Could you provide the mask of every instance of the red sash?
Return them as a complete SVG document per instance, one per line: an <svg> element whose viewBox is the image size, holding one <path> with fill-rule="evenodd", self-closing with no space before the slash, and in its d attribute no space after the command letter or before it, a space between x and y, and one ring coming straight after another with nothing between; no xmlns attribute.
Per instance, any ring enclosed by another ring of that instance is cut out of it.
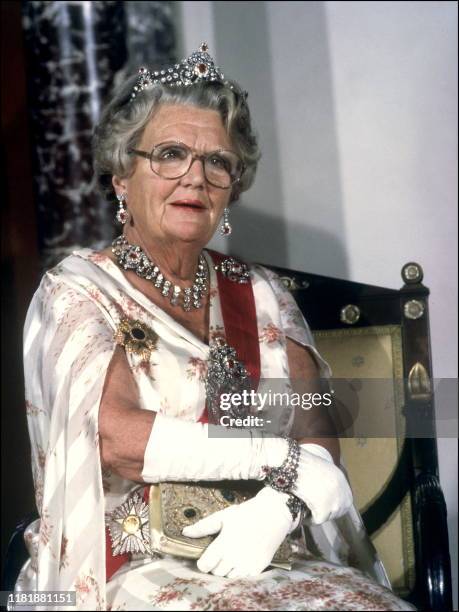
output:
<svg viewBox="0 0 459 612"><path fill-rule="evenodd" d="M217 269L217 277L221 306L227 344L236 350L238 361L242 361L250 375L252 387L257 389L260 376L260 353L255 301L251 282L241 284L230 280ZM227 257L217 252L208 250L215 264L218 265ZM208 423L208 411L206 407L198 421L202 423Z"/></svg>
<svg viewBox="0 0 459 612"><path fill-rule="evenodd" d="M230 280L217 269L217 279L226 339L227 344L236 350L238 361L242 361L250 375L252 387L256 389L260 378L260 352L255 302L251 281L241 284ZM122 555L112 556L111 540L107 526L106 531L106 581L108 582L115 572L131 558L130 552ZM227 257L214 251L208 250L215 264L219 264ZM203 423L208 423L208 411L206 406L198 422ZM143 498L148 504L149 498L149 487L145 486Z"/></svg>

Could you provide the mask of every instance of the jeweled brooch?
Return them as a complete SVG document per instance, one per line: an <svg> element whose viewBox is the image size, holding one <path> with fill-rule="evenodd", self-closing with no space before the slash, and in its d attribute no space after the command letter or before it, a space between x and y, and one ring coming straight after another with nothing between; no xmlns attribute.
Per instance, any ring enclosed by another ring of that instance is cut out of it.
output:
<svg viewBox="0 0 459 612"><path fill-rule="evenodd" d="M230 393L228 394L240 393L245 389L249 390L251 386L250 379L250 375L243 362L238 360L236 350L227 344L223 338L217 338L210 345L207 374L205 381L205 385L208 407L217 421L223 413L221 413L220 404L220 397L222 393ZM248 411L245 406L237 407L233 404L227 414L235 418L247 417Z"/></svg>
<svg viewBox="0 0 459 612"><path fill-rule="evenodd" d="M158 335L151 329L143 323L137 320L122 319L116 331L114 338L117 343L124 347L126 351L139 355L144 360L148 360L153 350L157 348Z"/></svg>
<svg viewBox="0 0 459 612"><path fill-rule="evenodd" d="M112 512L111 519L108 526L112 543L112 555L115 556L127 553L141 553L152 554L150 543L149 522L149 506L137 492Z"/></svg>
<svg viewBox="0 0 459 612"><path fill-rule="evenodd" d="M214 266L215 270L220 270L222 274L232 282L236 282L240 284L244 284L249 282L250 278L250 274L248 266L244 263L238 261L231 257L225 259L219 264Z"/></svg>

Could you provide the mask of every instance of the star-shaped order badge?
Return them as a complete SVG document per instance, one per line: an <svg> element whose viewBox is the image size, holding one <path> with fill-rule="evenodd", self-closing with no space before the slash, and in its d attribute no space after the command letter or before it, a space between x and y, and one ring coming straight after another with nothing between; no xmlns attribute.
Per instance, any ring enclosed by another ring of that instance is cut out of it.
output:
<svg viewBox="0 0 459 612"><path fill-rule="evenodd" d="M137 492L113 511L111 516L111 520L108 526L112 542L112 555L115 556L127 553L141 553L152 554L150 545L149 522L149 506Z"/></svg>
<svg viewBox="0 0 459 612"><path fill-rule="evenodd" d="M156 349L158 338L157 334L145 324L137 320L122 319L115 333L115 341L124 347L126 351L139 355L144 361L150 358L152 351Z"/></svg>

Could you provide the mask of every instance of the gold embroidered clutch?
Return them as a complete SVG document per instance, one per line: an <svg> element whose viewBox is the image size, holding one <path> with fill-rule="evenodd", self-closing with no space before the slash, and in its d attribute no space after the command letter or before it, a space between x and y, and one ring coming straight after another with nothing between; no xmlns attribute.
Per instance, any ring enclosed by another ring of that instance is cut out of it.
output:
<svg viewBox="0 0 459 612"><path fill-rule="evenodd" d="M150 540L152 550L158 552L191 559L198 559L206 548L217 535L212 535L201 538L190 538L182 535L183 528L194 523L210 514L247 500L254 496L264 486L256 481L219 481L219 482L179 483L163 483L151 485L149 495L150 525ZM292 550L287 538L279 548L270 565L284 569L291 569L291 562Z"/></svg>

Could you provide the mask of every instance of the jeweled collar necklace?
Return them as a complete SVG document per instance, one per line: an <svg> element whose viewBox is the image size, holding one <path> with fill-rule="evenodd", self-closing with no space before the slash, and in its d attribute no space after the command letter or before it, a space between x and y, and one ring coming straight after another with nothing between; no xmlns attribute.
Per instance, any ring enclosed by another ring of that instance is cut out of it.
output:
<svg viewBox="0 0 459 612"><path fill-rule="evenodd" d="M207 267L206 262L202 254L199 257L197 270L195 276L194 282L192 287L184 288L174 284L163 275L159 268L145 253L140 246L130 244L124 235L121 235L112 242L112 251L116 257L118 265L126 270L132 270L140 277L150 281L160 291L162 295L170 300L170 304L174 306L180 305L184 311L189 311L193 308L198 309L202 307L202 297L206 292L208 287L207 278Z"/></svg>

